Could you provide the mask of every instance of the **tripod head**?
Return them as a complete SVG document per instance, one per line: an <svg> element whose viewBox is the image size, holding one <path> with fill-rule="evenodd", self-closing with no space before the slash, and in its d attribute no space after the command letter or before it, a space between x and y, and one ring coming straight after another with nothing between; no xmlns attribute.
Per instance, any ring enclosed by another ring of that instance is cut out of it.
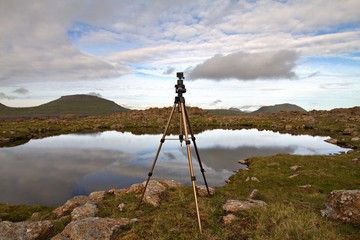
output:
<svg viewBox="0 0 360 240"><path fill-rule="evenodd" d="M177 72L177 76L178 78L176 86L175 84L176 92L178 95L178 97L182 97L182 94L186 92L186 90L185 86L183 82L184 76L183 77L183 72Z"/></svg>

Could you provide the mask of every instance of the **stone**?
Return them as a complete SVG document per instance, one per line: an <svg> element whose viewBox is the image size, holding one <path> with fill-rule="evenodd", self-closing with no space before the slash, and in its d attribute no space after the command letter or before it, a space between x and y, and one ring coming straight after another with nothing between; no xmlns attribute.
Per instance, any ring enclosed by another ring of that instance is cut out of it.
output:
<svg viewBox="0 0 360 240"><path fill-rule="evenodd" d="M290 169L294 171L295 171L301 168L301 166L295 165L293 166L291 166Z"/></svg>
<svg viewBox="0 0 360 240"><path fill-rule="evenodd" d="M166 188L173 189L183 186L181 185L183 184L174 180L161 180L160 183L164 185L165 185Z"/></svg>
<svg viewBox="0 0 360 240"><path fill-rule="evenodd" d="M310 184L305 184L307 185L297 186L300 188L304 188L305 189L310 188L313 186Z"/></svg>
<svg viewBox="0 0 360 240"><path fill-rule="evenodd" d="M233 214L228 214L225 216L223 216L223 223L225 224L229 224L234 221L238 220L239 218Z"/></svg>
<svg viewBox="0 0 360 240"><path fill-rule="evenodd" d="M291 179L294 178L300 175L298 174L294 174L288 177Z"/></svg>
<svg viewBox="0 0 360 240"><path fill-rule="evenodd" d="M204 185L198 185L200 186L196 186L197 194L200 196L208 196L208 192L206 186ZM210 187L208 187L210 195L211 196L212 196L216 193L215 192L214 188Z"/></svg>
<svg viewBox="0 0 360 240"><path fill-rule="evenodd" d="M243 201L237 200L227 200L227 201L222 207L225 212L230 213L236 213L256 207L267 207L267 205L264 201L258 200L251 199Z"/></svg>
<svg viewBox="0 0 360 240"><path fill-rule="evenodd" d="M334 190L326 197L325 202L326 209L320 211L323 217L324 216L337 220L344 222L349 223L360 226L360 190Z"/></svg>
<svg viewBox="0 0 360 240"><path fill-rule="evenodd" d="M328 143L335 144L339 143L338 142L338 140L336 139L331 138L323 140Z"/></svg>
<svg viewBox="0 0 360 240"><path fill-rule="evenodd" d="M286 131L288 131L292 130L293 126L292 128L292 125L286 125L285 128Z"/></svg>
<svg viewBox="0 0 360 240"><path fill-rule="evenodd" d="M96 205L92 203L85 203L84 205L77 207L71 212L71 216L73 221L76 220L78 220L90 217L95 217L99 210L98 209Z"/></svg>
<svg viewBox="0 0 360 240"><path fill-rule="evenodd" d="M18 222L14 223L12 222L4 221L0 223L0 239L3 240L24 239L22 240L48 239L54 227L51 221L31 221Z"/></svg>
<svg viewBox="0 0 360 240"><path fill-rule="evenodd" d="M106 197L104 196L110 195L114 195L114 192L108 191L98 191L90 193L88 197L89 197L89 199L93 201L98 202L104 199Z"/></svg>
<svg viewBox="0 0 360 240"><path fill-rule="evenodd" d="M62 232L51 239L56 240L68 240L77 239L96 240L100 239L105 240L116 239L119 234L123 231L127 229L127 228L133 221L126 218L112 219L114 218L103 218L91 217L83 219L74 221L68 224Z"/></svg>
<svg viewBox="0 0 360 240"><path fill-rule="evenodd" d="M246 165L247 163L248 165L248 160L247 159L243 160L245 159L242 159L238 161L238 163Z"/></svg>
<svg viewBox="0 0 360 240"><path fill-rule="evenodd" d="M123 212L124 211L126 206L125 203L120 203L118 206L120 212Z"/></svg>
<svg viewBox="0 0 360 240"><path fill-rule="evenodd" d="M94 202L92 201L86 196L75 196L75 197L69 200L63 205L53 210L53 213L60 217L71 214L71 213L75 208L83 205L86 203L90 203Z"/></svg>
<svg viewBox="0 0 360 240"><path fill-rule="evenodd" d="M353 131L354 133L355 129L353 128L345 128L343 132L344 135L351 135Z"/></svg>
<svg viewBox="0 0 360 240"><path fill-rule="evenodd" d="M359 137L355 137L351 138L351 141L359 141L360 139Z"/></svg>
<svg viewBox="0 0 360 240"><path fill-rule="evenodd" d="M257 198L260 193L258 189L255 189L250 193L249 198L249 199L253 199Z"/></svg>
<svg viewBox="0 0 360 240"><path fill-rule="evenodd" d="M254 177L247 177L245 181L247 182L250 181L260 182L258 178Z"/></svg>
<svg viewBox="0 0 360 240"><path fill-rule="evenodd" d="M181 186L181 183L173 182L170 180L162 181L150 180L146 189L143 200L148 203L156 207L160 205L161 200L160 196L167 188L171 188ZM146 182L145 180L143 183L138 184L134 184L129 188L127 192L129 192L142 193L144 189Z"/></svg>

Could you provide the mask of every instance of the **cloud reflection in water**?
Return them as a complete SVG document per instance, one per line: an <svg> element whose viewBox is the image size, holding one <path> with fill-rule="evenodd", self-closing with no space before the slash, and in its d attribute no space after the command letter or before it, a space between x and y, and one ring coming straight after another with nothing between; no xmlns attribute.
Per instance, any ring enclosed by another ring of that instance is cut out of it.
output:
<svg viewBox="0 0 360 240"><path fill-rule="evenodd" d="M130 133L122 133L111 131L94 134L77 134L65 135L33 140L21 146L0 149L0 203L58 205L75 195L82 194L87 194L93 191L115 188L125 188L134 183L144 181L151 166L162 135L134 135ZM345 149L324 142L325 137L296 136L252 129L250 130L218 130L206 131L196 136L196 140L209 185L221 185L233 172L241 167L236 161L254 156L266 156L280 153L303 154L325 154L336 153ZM180 147L179 141L165 141L154 171L153 179L174 179L190 185L189 170L185 146ZM203 184L202 178L195 154L193 152L193 162L198 184Z"/></svg>

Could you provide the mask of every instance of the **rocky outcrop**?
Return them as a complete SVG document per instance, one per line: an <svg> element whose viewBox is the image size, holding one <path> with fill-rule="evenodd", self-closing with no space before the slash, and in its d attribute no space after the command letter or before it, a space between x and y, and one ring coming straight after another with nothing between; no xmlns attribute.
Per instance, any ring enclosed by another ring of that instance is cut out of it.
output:
<svg viewBox="0 0 360 240"><path fill-rule="evenodd" d="M331 192L329 196L325 199L325 203L326 209L322 210L321 211L322 216L326 216L333 219L354 224L360 226L360 190L336 190Z"/></svg>
<svg viewBox="0 0 360 240"><path fill-rule="evenodd" d="M11 240L18 239L27 240L48 239L53 229L53 224L49 221L26 222L18 222L14 223L12 222L4 221L0 223L0 240Z"/></svg>
<svg viewBox="0 0 360 240"><path fill-rule="evenodd" d="M98 209L96 205L92 203L85 203L85 204L74 209L71 213L71 217L73 221L76 220L78 220L90 217L95 217L98 211Z"/></svg>
<svg viewBox="0 0 360 240"><path fill-rule="evenodd" d="M54 240L77 240L75 239L98 240L98 239L107 240L114 239L132 223L137 220L131 220L127 218L114 219L112 218L105 218L89 217L91 218L86 218L69 223L61 233L52 238Z"/></svg>
<svg viewBox="0 0 360 240"><path fill-rule="evenodd" d="M59 217L60 217L71 214L71 213L74 209L83 205L87 203L93 203L93 201L88 198L90 197L84 196L75 196L75 197L69 200L63 205L55 209L53 212L55 214Z"/></svg>
<svg viewBox="0 0 360 240"><path fill-rule="evenodd" d="M144 194L143 201L144 201L156 207L160 205L161 201L161 195L166 189L175 188L181 186L181 183L172 180L158 181L154 180L150 180ZM142 193L144 189L146 182L145 180L143 183L135 184L132 185L127 192L129 192Z"/></svg>

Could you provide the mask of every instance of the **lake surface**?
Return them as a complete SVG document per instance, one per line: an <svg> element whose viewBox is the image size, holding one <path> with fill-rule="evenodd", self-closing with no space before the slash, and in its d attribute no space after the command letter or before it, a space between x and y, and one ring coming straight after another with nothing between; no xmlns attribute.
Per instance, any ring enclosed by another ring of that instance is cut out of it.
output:
<svg viewBox="0 0 360 240"><path fill-rule="evenodd" d="M128 132L124 133L113 131L99 133L63 135L41 139L34 139L23 145L9 148L0 148L0 203L25 204L60 205L75 195L88 194L93 191L115 188L126 188L135 183L141 182L147 179L147 175L152 164L162 135L135 135ZM335 154L349 150L324 142L327 137L315 137L303 135L296 136L268 131L259 131L255 129L248 130L209 130L196 135L196 141L209 186L222 186L225 180L237 170L243 166L236 161L254 156L265 156L286 153L304 155ZM191 184L185 143L181 147L179 141L166 140L161 151L151 179L172 179L182 182L187 185ZM197 184L203 184L202 177L195 153L192 154ZM169 138L178 138L178 136L169 136Z"/></svg>

